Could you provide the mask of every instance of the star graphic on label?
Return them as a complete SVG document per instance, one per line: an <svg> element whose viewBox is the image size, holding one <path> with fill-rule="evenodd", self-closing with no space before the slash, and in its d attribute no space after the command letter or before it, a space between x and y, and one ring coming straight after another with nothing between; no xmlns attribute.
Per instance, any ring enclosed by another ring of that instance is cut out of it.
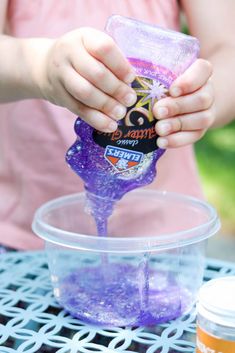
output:
<svg viewBox="0 0 235 353"><path fill-rule="evenodd" d="M149 107L149 111L151 112L154 104L156 102L160 99L166 96L168 91L164 85L157 81L150 79L137 77L136 80L139 83L140 87L135 87L135 90L138 96L142 96L142 98L137 102L136 107L140 107L146 105L150 106Z"/></svg>

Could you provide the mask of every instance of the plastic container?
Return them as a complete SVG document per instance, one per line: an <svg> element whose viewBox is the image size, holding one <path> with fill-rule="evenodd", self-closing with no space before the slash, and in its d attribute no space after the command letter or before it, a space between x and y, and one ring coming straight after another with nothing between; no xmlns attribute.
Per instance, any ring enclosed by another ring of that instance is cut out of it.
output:
<svg viewBox="0 0 235 353"><path fill-rule="evenodd" d="M231 353L235 352L235 276L229 276L212 280L203 285L199 292L198 312L197 331L197 353L212 352Z"/></svg>
<svg viewBox="0 0 235 353"><path fill-rule="evenodd" d="M220 224L215 210L208 204L193 198L178 194L148 190L138 190L125 195L121 201L116 204L114 211L108 222L108 237L97 237L95 222L86 203L84 194L77 194L56 199L45 204L36 212L33 224L33 229L35 233L45 240L49 266L55 297L62 306L74 316L86 322L109 326L122 326L151 325L164 322L176 318L190 310L194 304L197 293L202 283L204 264L204 254L206 239L218 231Z"/></svg>

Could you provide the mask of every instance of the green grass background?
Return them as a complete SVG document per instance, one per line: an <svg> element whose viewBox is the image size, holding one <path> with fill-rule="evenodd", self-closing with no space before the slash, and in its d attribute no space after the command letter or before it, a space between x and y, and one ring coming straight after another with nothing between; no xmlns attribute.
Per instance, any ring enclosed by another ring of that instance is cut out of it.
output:
<svg viewBox="0 0 235 353"><path fill-rule="evenodd" d="M205 194L208 200L217 210L220 216L222 223L222 233L231 233L235 235L235 121L224 127L208 131L204 137L200 141L195 144L195 149L198 166Z"/></svg>

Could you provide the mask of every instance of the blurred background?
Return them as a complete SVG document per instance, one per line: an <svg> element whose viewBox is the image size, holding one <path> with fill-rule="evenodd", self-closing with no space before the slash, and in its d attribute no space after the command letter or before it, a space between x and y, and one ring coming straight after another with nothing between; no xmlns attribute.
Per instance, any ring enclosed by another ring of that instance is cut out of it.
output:
<svg viewBox="0 0 235 353"><path fill-rule="evenodd" d="M195 152L200 176L205 196L209 203L216 208L221 221L221 231L216 235L209 239L208 245L207 256L215 258L235 262L235 120L224 128L213 129L209 130L202 139L195 144ZM181 13L181 29L183 33L190 34L188 28L185 17Z"/></svg>
<svg viewBox="0 0 235 353"><path fill-rule="evenodd" d="M195 144L195 151L200 175L205 195L209 203L210 203L216 208L221 220L222 226L219 234L210 239L208 245L208 256L216 258L235 262L235 121L230 124L222 128L210 130L206 134L200 141Z"/></svg>

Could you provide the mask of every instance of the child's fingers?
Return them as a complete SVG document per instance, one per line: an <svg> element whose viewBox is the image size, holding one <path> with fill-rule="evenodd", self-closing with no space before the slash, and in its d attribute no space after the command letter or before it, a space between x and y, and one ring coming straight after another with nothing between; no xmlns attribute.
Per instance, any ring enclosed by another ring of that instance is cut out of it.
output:
<svg viewBox="0 0 235 353"><path fill-rule="evenodd" d="M175 116L193 112L205 110L211 107L212 103L213 105L214 97L213 88L210 82L207 82L204 86L195 92L187 95L175 98L169 97L163 99L156 103L153 109L154 116L158 119L164 119Z"/></svg>
<svg viewBox="0 0 235 353"><path fill-rule="evenodd" d="M130 106L134 104L136 100L136 94L134 90L122 81L117 78L106 66L100 62L83 50L75 53L71 60L72 61L72 65L79 74L94 85L96 87L114 98L126 106Z"/></svg>
<svg viewBox="0 0 235 353"><path fill-rule="evenodd" d="M83 29L82 36L83 44L86 50L93 56L104 64L107 68L111 70L115 76L116 76L121 80L127 83L131 83L135 78L135 74L134 70L131 66L128 61L124 56L121 51L115 43L113 39L105 33L90 29L89 30Z"/></svg>
<svg viewBox="0 0 235 353"><path fill-rule="evenodd" d="M116 120L118 120L124 117L126 113L126 109L123 105L98 89L72 69L67 69L63 79L62 83L66 91L78 101L87 106L95 109Z"/></svg>
<svg viewBox="0 0 235 353"><path fill-rule="evenodd" d="M173 133L181 131L187 131L202 130L207 129L211 126L215 119L214 114L212 109L211 109L181 116L179 116L169 119L165 119L156 123L156 131L159 136L167 136Z"/></svg>
<svg viewBox="0 0 235 353"><path fill-rule="evenodd" d="M116 130L118 125L116 121L112 120L110 117L95 109L89 107L75 99L69 92L65 90L63 86L58 84L57 87L57 92L60 97L62 97L58 104L67 108L76 115L80 117L90 125L96 129L100 131L107 132L112 132ZM54 101L55 105L58 103Z"/></svg>
<svg viewBox="0 0 235 353"><path fill-rule="evenodd" d="M157 139L157 143L158 147L163 148L172 148L181 147L186 145L191 144L199 140L204 134L206 130L199 130L195 131L183 131L172 134L167 137L160 137Z"/></svg>
<svg viewBox="0 0 235 353"><path fill-rule="evenodd" d="M169 90L169 92L172 97L176 97L190 93L191 93L197 90L205 84L208 80L212 74L212 66L210 62L206 60L202 59L198 59L181 75L177 78L171 86Z"/></svg>

